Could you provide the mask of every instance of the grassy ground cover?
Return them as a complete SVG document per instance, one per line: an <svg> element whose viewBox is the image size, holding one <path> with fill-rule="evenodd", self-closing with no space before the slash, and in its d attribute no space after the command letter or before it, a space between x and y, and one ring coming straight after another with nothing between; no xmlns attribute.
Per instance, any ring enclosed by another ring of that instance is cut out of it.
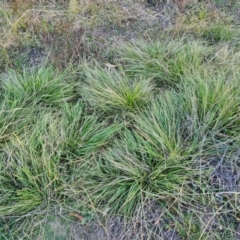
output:
<svg viewBox="0 0 240 240"><path fill-rule="evenodd" d="M236 1L149 1L139 0L113 1L92 0L88 1L2 0L0 8L0 26L1 30L0 53L0 239L92 239L146 239L181 240L240 239L240 66L240 29L240 3Z"/></svg>

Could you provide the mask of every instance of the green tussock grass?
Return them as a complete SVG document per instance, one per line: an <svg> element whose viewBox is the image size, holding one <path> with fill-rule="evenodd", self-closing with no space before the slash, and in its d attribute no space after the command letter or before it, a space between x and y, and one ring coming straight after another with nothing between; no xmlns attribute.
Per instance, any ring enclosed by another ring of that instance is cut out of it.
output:
<svg viewBox="0 0 240 240"><path fill-rule="evenodd" d="M125 46L119 52L121 53L120 57L120 61L124 63L126 68L126 73L133 74L139 76L143 76L155 80L156 84L163 87L170 85L170 86L179 82L181 78L187 75L193 73L197 69L201 70L205 65L205 59L207 59L211 52L211 48L207 48L204 43L200 41L198 42L189 40L183 37L178 43L167 40L163 40L155 43L139 42ZM208 64L206 61L206 65Z"/></svg>
<svg viewBox="0 0 240 240"><path fill-rule="evenodd" d="M115 70L103 69L99 67L95 69L88 68L84 69L86 81L83 86L82 95L85 100L94 108L99 108L103 111L110 114L133 112L141 109L151 100L154 93L154 85L151 81L151 79L148 79L129 77L122 73Z"/></svg>
<svg viewBox="0 0 240 240"><path fill-rule="evenodd" d="M8 103L13 105L18 104L21 106L25 106L29 104L40 105L42 104L47 105L59 105L64 102L72 99L73 95L73 85L69 82L66 81L67 75L64 73L56 74L51 67L47 68L41 68L32 72L29 72L24 68L21 73L15 70L11 70L6 74L1 75L1 83L2 93Z"/></svg>
<svg viewBox="0 0 240 240"><path fill-rule="evenodd" d="M3 20L0 24L5 36L0 43L0 105L0 239L186 239L200 240L221 239L237 240L240 236L239 212L240 196L240 166L239 161L240 125L240 56L239 51L237 19L235 15L231 18L227 16L227 5L223 7L224 13L217 12L220 3L191 3L179 9L174 3L167 4L163 1L154 1L164 16L172 9L174 17L168 29L162 29L150 2L138 1L122 3L93 0L86 3L72 0L69 6L64 0L50 6L48 1L35 2L30 0L21 5L5 2L0 11ZM43 49L50 54L35 66L30 60L33 55L32 48ZM20 47L28 50L24 59L19 55ZM165 35L161 37L156 33L161 30ZM235 2L230 11L238 7Z"/></svg>

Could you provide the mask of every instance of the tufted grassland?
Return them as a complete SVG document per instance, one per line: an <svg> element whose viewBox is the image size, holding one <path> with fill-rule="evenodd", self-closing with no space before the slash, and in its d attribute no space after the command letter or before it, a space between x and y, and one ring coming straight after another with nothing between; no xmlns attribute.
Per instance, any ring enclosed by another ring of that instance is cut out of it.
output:
<svg viewBox="0 0 240 240"><path fill-rule="evenodd" d="M0 70L0 239L44 239L48 240L83 239L151 239L198 240L223 239L236 240L240 238L240 63L239 37L240 9L239 1L189 1L185 4L180 1L108 0L88 0L84 1L44 0L2 1L0 7Z"/></svg>

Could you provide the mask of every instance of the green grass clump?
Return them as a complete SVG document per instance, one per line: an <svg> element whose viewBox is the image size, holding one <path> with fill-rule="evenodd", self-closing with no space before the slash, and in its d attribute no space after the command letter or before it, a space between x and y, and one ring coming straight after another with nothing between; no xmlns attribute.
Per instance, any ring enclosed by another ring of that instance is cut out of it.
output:
<svg viewBox="0 0 240 240"><path fill-rule="evenodd" d="M29 104L36 105L42 104L44 105L55 106L60 105L64 102L72 99L73 93L73 85L66 81L67 76L66 73L57 73L52 67L46 68L43 67L32 71L25 69L21 72L14 70L9 70L7 74L3 74L0 79L1 83L1 91L8 104L13 104L13 106L16 102L21 106L28 106Z"/></svg>
<svg viewBox="0 0 240 240"><path fill-rule="evenodd" d="M86 82L83 86L82 94L84 98L92 107L96 108L100 108L101 110L110 114L116 114L124 112L133 112L143 108L151 99L153 95L154 91L154 85L149 79L145 78L141 78L127 77L125 74L115 70L111 70L98 68L94 69L86 68L85 71Z"/></svg>
<svg viewBox="0 0 240 240"><path fill-rule="evenodd" d="M52 67L46 68L43 67L37 70L30 70L24 69L20 71L14 70L10 70L0 76L0 90L1 94L0 101L0 109L1 113L0 122L0 132L2 141L6 141L9 140L9 136L14 133L17 134L24 131L34 123L36 114L37 116L42 109L59 107L67 101L69 101L75 97L73 90L74 85L66 80L67 77L65 72L61 73L57 73Z"/></svg>
<svg viewBox="0 0 240 240"><path fill-rule="evenodd" d="M52 118L53 116L47 113L45 114L42 113L28 129L25 127L25 133L19 136L15 134L11 138L9 144L2 149L2 157L3 165L5 170L1 182L4 191L11 190L11 194L4 196L1 200L0 216L15 214L25 214L39 206L47 206L49 200L58 198L61 187L60 173L58 167L60 160L59 156L55 153L59 139L57 128L58 120Z"/></svg>
<svg viewBox="0 0 240 240"><path fill-rule="evenodd" d="M115 140L110 148L103 152L100 157L96 158L94 162L90 162L89 169L93 169L86 173L85 181L83 183L88 191L89 196L95 207L99 208L106 213L120 213L125 216L134 215L139 208L146 202L154 199L166 204L174 200L178 195L182 184L185 184L195 172L191 167L194 157L192 144L187 145L183 142L181 129L184 118L175 106L173 106L171 96L167 95L155 100L149 108L135 118L136 123L133 130L127 130L120 135L120 140Z"/></svg>
<svg viewBox="0 0 240 240"><path fill-rule="evenodd" d="M204 29L202 34L203 38L209 41L214 42L224 42L232 40L233 38L237 36L237 30L232 28L231 26L226 25L226 23L222 22L216 22L218 23L213 23L205 29Z"/></svg>
<svg viewBox="0 0 240 240"><path fill-rule="evenodd" d="M80 102L72 106L64 105L61 111L56 112L43 110L38 114L31 116L33 123L29 126L25 126L24 131L19 136L15 133L11 136L8 144L2 147L2 168L5 170L0 181L4 191L8 192L1 200L0 216L12 214L23 214L32 210L39 206L46 208L53 201L60 202L71 196L64 196L64 192L68 190L68 186L70 180L77 177L81 179L81 175L77 176L70 176L67 174L75 172L76 162L83 161L96 153L107 144L111 137L121 129L121 125L114 124L107 126L105 122L98 122L96 115L86 116L84 113L84 105ZM28 202L27 197L35 193L33 205L31 198ZM11 188L11 194L9 193Z"/></svg>
<svg viewBox="0 0 240 240"><path fill-rule="evenodd" d="M178 42L167 40L151 43L143 42L139 42L126 45L120 49L119 53L121 62L125 65L125 69L128 74L132 76L139 76L147 78L154 79L158 86L164 87L165 86L172 86L180 81L180 79L189 74L195 71L195 69L201 69L203 66L206 58L211 51L211 49L204 45L204 43L200 41L189 41L183 38Z"/></svg>
<svg viewBox="0 0 240 240"><path fill-rule="evenodd" d="M180 86L180 91L179 95L182 103L183 110L189 118L195 134L199 136L203 135L215 137L220 136L231 137L238 136L239 132L237 127L239 123L239 114L238 114L240 107L239 96L240 92L239 83L239 75L230 75L219 72L218 74L204 74L206 75L197 74L192 76L186 77L184 82Z"/></svg>
<svg viewBox="0 0 240 240"><path fill-rule="evenodd" d="M139 208L149 200L157 199L163 204L171 203L178 195L182 184L187 182L187 179L194 173L187 166L191 161L184 162L184 157L180 156L173 158L163 158L161 155L154 152L154 148L140 137L135 135L127 131L125 139L113 143L118 146L112 148L107 151L92 164L91 171L86 174L84 185L88 192L93 206L99 209L106 214L120 214L124 216L134 216Z"/></svg>

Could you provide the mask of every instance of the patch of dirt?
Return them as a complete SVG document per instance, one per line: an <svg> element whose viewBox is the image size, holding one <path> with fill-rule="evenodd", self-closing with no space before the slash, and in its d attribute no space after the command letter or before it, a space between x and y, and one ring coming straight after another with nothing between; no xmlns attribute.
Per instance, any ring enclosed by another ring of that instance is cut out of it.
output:
<svg viewBox="0 0 240 240"><path fill-rule="evenodd" d="M240 167L237 163L239 162L240 158L240 152L234 155L234 157L230 158L228 157L225 159L223 154L222 158L211 161L210 165L213 169L213 170L210 177L210 184L211 188L216 189L217 189L221 192L240 192Z"/></svg>
<svg viewBox="0 0 240 240"><path fill-rule="evenodd" d="M155 240L181 240L174 227L165 228L171 220L163 216L163 209L156 202L150 202L143 207L144 208L139 210L139 216L136 216L135 218L128 222L121 217L116 216L105 221L98 219L92 221L86 225L76 222L72 223L71 228L71 234L74 240L139 240L146 240L150 239Z"/></svg>
<svg viewBox="0 0 240 240"><path fill-rule="evenodd" d="M32 48L29 53L28 55L27 64L31 68L38 67L45 63L47 60L48 55L46 51L42 48Z"/></svg>

